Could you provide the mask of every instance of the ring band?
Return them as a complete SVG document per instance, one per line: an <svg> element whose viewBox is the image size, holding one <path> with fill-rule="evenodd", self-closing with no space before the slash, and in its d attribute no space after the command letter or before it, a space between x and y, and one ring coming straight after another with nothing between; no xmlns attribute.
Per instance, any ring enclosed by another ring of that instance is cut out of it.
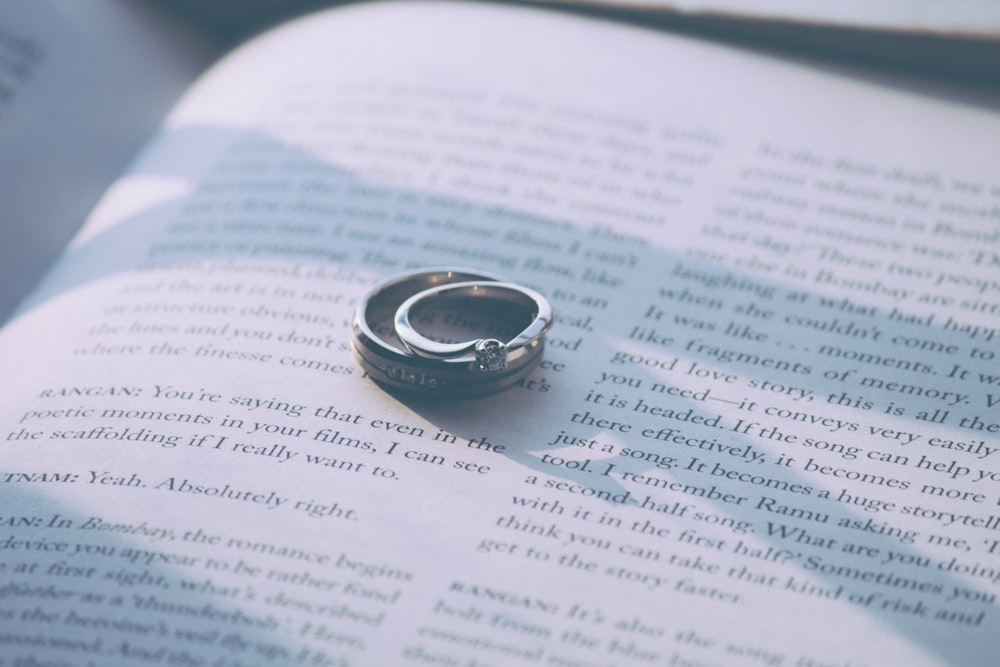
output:
<svg viewBox="0 0 1000 667"><path fill-rule="evenodd" d="M352 347L356 360L369 377L386 388L443 396L478 396L495 392L514 385L529 372L540 359L543 349L541 342L529 348L524 355L510 363L502 372L481 373L469 363L456 363L421 357L408 351L398 339L392 326L395 313L403 301L420 292L447 284L472 281L503 282L501 276L468 269L430 268L395 275L375 285L358 303L352 325Z"/></svg>
<svg viewBox="0 0 1000 667"><path fill-rule="evenodd" d="M397 337L409 351L418 356L455 363L468 363L474 361L479 371L494 372L505 368L520 357L530 352L552 325L552 310L548 301L538 292L513 283L489 281L471 281L447 284L427 289L412 295L399 306L394 316L394 330ZM522 331L505 343L495 338L480 338L458 343L439 342L426 337L415 329L410 321L411 310L418 304L441 298L462 298L480 301L486 300L523 309L527 313L531 313L531 321Z"/></svg>

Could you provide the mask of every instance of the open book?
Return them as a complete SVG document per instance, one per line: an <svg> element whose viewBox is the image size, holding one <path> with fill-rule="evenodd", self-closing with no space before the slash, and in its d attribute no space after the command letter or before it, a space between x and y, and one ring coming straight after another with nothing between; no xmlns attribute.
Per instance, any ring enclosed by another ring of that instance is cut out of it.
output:
<svg viewBox="0 0 1000 667"><path fill-rule="evenodd" d="M1000 121L993 110L894 82L664 34L529 9L458 3L390 3L335 9L278 28L224 58L194 85L124 175L112 185L46 279L0 332L0 663L98 665L615 665L835 667L993 664L1000 576L1000 172ZM349 348L354 305L375 283L402 270L455 265L504 275L546 294L557 312L541 364L516 386L487 398L441 401L387 392L360 371Z"/></svg>

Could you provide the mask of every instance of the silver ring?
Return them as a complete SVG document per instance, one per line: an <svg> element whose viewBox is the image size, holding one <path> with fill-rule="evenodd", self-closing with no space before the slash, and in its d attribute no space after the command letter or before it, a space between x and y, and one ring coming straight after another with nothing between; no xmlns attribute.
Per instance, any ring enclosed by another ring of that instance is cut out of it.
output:
<svg viewBox="0 0 1000 667"><path fill-rule="evenodd" d="M393 326L395 313L402 302L419 292L452 283L474 281L504 281L500 276L468 269L430 268L398 274L376 284L358 303L352 325L352 347L356 360L369 377L384 387L440 396L478 396L501 390L514 385L529 372L540 359L544 347L539 342L502 372L485 374L472 367L474 363L449 362L417 356L405 348L396 335Z"/></svg>
<svg viewBox="0 0 1000 667"><path fill-rule="evenodd" d="M409 351L418 356L453 363L474 363L480 372L494 372L502 370L522 356L529 354L552 324L552 309L547 299L537 292L526 287L508 282L484 281L470 281L447 284L427 289L408 297L397 309L394 319L394 330L397 337ZM480 338L456 343L436 341L418 332L410 322L412 309L419 304L424 304L435 299L467 299L489 304L492 310L512 306L522 315L529 315L530 321L524 329L506 342L493 338Z"/></svg>

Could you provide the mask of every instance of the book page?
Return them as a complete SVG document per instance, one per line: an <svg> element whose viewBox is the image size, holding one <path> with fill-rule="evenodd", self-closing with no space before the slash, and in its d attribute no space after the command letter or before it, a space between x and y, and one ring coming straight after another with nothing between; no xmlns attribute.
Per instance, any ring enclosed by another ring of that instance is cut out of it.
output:
<svg viewBox="0 0 1000 667"><path fill-rule="evenodd" d="M107 187L120 174L186 87L211 62L211 48L199 37L139 3L116 0L96 3L39 1L6 3L0 8L0 172L3 176L0 210L0 321L5 319L45 273Z"/></svg>
<svg viewBox="0 0 1000 667"><path fill-rule="evenodd" d="M235 52L193 88L128 174L109 191L58 266L0 337L2 427L0 641L6 657L83 664L304 665L986 665L993 657L1000 565L997 221L999 128L995 111L864 78L681 38L541 12L456 4L395 3L337 10L292 23ZM464 266L506 276L546 294L557 313L540 366L513 388L484 398L446 401L387 392L360 371L349 348L354 304L379 281L407 269Z"/></svg>

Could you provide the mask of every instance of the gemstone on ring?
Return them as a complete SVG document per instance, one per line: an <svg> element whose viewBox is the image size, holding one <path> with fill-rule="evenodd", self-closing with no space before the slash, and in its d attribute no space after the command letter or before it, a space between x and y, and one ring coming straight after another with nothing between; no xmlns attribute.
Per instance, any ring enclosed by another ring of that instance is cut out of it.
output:
<svg viewBox="0 0 1000 667"><path fill-rule="evenodd" d="M498 339L480 339L475 346L475 358L479 369L484 372L492 372L501 370L507 367L507 348L505 344Z"/></svg>

